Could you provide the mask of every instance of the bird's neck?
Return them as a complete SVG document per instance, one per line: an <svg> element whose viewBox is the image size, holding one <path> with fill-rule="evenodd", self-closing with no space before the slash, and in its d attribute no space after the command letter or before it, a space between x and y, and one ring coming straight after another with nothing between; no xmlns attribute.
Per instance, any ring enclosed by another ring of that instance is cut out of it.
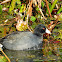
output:
<svg viewBox="0 0 62 62"><path fill-rule="evenodd" d="M37 32L32 33L35 34L37 36L41 37L42 36L41 33Z"/></svg>

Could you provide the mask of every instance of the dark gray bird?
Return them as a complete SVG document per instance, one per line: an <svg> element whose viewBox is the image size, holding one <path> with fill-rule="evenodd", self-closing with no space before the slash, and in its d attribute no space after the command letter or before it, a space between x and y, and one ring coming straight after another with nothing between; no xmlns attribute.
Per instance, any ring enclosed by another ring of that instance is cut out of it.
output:
<svg viewBox="0 0 62 62"><path fill-rule="evenodd" d="M34 47L34 50L36 46L36 49L41 42L42 44L43 38L43 33L48 32L49 34L50 32L49 33L48 31L44 25L42 24L40 24L35 28L33 33L28 31L27 32L23 31L25 32L18 31L14 32L13 33L8 35L2 39L0 41L6 49L15 50L23 50L30 49Z"/></svg>

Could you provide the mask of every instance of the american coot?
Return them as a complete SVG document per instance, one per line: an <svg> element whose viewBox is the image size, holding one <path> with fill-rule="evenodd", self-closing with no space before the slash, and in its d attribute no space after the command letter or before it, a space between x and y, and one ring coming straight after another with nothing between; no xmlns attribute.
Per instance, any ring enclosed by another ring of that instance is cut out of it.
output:
<svg viewBox="0 0 62 62"><path fill-rule="evenodd" d="M20 31L13 32L13 33L8 35L2 39L1 39L0 43L1 41L3 45L6 49L15 50L23 50L30 49L37 46L41 43L42 43L43 39L43 35L42 37L43 33L45 33L47 29L46 28L43 24L40 24L35 28L33 33L31 32L18 32Z"/></svg>

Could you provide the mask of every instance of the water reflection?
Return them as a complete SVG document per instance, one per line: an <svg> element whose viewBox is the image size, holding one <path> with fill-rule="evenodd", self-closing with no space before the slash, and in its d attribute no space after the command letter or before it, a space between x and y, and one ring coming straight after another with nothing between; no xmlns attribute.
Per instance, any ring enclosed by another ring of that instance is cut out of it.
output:
<svg viewBox="0 0 62 62"><path fill-rule="evenodd" d="M42 53L41 50L37 50L33 51L35 50L25 51L14 51L5 49L4 51L9 58L10 58L11 62L33 62L33 59L38 59L42 57Z"/></svg>

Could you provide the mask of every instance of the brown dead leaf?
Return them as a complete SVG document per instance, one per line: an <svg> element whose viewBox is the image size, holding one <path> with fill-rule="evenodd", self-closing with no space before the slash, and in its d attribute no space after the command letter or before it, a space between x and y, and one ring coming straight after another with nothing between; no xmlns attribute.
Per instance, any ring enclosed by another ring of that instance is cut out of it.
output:
<svg viewBox="0 0 62 62"><path fill-rule="evenodd" d="M41 1L43 0L37 0L39 8L40 7L41 9Z"/></svg>
<svg viewBox="0 0 62 62"><path fill-rule="evenodd" d="M27 14L29 15L29 18L32 14L32 6L33 0L31 0L30 3Z"/></svg>

